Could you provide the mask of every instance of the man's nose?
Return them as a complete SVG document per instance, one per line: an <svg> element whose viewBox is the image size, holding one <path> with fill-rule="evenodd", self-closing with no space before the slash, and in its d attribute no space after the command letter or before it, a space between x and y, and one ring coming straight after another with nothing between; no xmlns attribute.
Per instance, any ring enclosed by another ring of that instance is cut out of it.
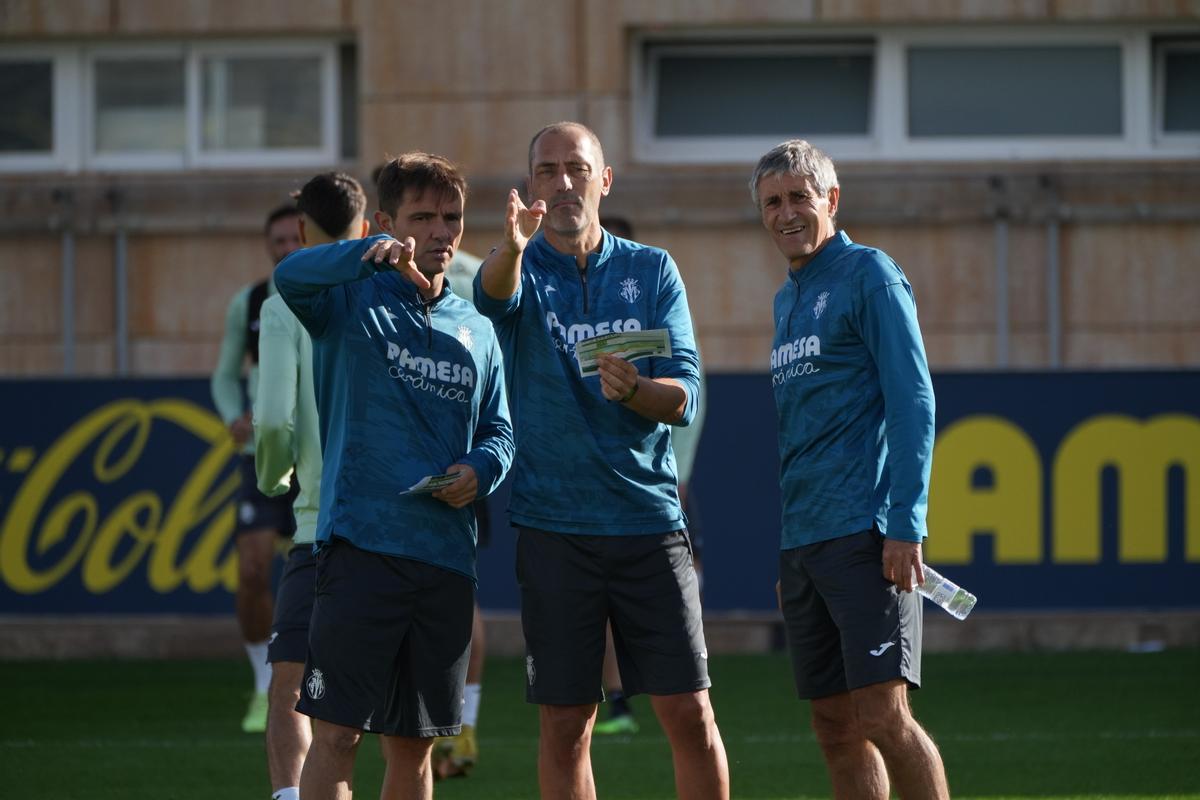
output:
<svg viewBox="0 0 1200 800"><path fill-rule="evenodd" d="M561 192L571 191L573 187L570 177L566 170L561 170L556 176L554 187L556 191Z"/></svg>

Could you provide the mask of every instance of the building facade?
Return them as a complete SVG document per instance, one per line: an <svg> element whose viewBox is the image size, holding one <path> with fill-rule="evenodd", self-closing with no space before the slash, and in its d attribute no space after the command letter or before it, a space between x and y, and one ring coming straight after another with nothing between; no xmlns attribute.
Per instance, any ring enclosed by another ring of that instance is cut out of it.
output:
<svg viewBox="0 0 1200 800"><path fill-rule="evenodd" d="M0 375L204 375L214 365L229 296L270 270L260 234L264 215L317 170L342 168L364 179L387 155L424 148L460 161L472 183L465 248L483 254L499 237L506 192L523 181L529 137L546 123L573 118L597 130L616 178L604 210L630 218L643 241L669 248L683 272L707 367L716 372L765 371L772 332L769 307L786 267L761 229L745 185L757 156L780 140L803 135L835 157L842 185L840 223L855 240L883 248L903 266L915 289L930 362L935 369L1186 367L1200 366L1200 6L1194 0L267 0L3 0L0 4L0 85L8 118L0 121Z"/></svg>

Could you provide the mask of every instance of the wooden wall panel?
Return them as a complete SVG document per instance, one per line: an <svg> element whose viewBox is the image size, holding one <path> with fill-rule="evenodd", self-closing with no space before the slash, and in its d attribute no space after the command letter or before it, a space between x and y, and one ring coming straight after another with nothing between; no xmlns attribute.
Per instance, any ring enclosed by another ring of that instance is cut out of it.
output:
<svg viewBox="0 0 1200 800"><path fill-rule="evenodd" d="M129 246L130 332L133 339L160 337L180 338L219 343L229 300L240 287L266 277L273 268L265 252L261 235L198 237L144 236L131 238Z"/></svg>
<svg viewBox="0 0 1200 800"><path fill-rule="evenodd" d="M371 102L362 106L363 147L361 152L364 163L372 165L383 161L385 154L397 155L410 150L424 150L444 155L460 164L470 180L481 177L522 179L528 174L527 159L529 139L544 125L566 119L579 119L579 103L569 99L525 99L527 100L401 101Z"/></svg>
<svg viewBox="0 0 1200 800"><path fill-rule="evenodd" d="M407 2L372 0L360 31L365 69L361 76L363 94L368 100L383 97L426 101L493 98L511 100L539 98L548 94L571 94L578 85L575 3L552 0L418 0Z"/></svg>
<svg viewBox="0 0 1200 800"><path fill-rule="evenodd" d="M27 339L41 337L56 338L61 330L62 280L60 238L32 235L0 238L0 337L14 337Z"/></svg>

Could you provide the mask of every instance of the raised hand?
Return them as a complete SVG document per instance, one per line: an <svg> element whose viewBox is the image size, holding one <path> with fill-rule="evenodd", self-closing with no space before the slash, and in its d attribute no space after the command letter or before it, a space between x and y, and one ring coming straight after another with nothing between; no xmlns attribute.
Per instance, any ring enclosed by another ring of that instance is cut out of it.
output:
<svg viewBox="0 0 1200 800"><path fill-rule="evenodd" d="M432 286L430 280L419 270L414 260L415 246L415 241L412 237L408 237L402 242L392 238L382 239L371 246L362 257L363 261L373 261L378 265L387 262L391 267L399 272L419 288L429 290Z"/></svg>
<svg viewBox="0 0 1200 800"><path fill-rule="evenodd" d="M525 206L517 190L512 188L509 196L506 214L505 244L513 253L518 254L523 252L530 238L536 233L547 210L545 202L541 200L536 201L529 207Z"/></svg>

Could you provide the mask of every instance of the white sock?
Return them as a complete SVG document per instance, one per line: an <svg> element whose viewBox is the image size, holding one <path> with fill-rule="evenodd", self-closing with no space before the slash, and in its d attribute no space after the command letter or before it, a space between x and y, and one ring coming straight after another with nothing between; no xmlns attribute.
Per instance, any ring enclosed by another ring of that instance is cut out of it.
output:
<svg viewBox="0 0 1200 800"><path fill-rule="evenodd" d="M267 661L267 652L268 648L267 640L255 643L243 642L246 652L254 672L255 691L259 694L264 694L268 692L272 672L271 666Z"/></svg>
<svg viewBox="0 0 1200 800"><path fill-rule="evenodd" d="M275 791L271 796L273 800L299 800L299 787L287 787Z"/></svg>
<svg viewBox="0 0 1200 800"><path fill-rule="evenodd" d="M472 684L466 684L464 691L464 704L462 721L464 725L476 726L479 710L481 695L481 685L477 683Z"/></svg>

